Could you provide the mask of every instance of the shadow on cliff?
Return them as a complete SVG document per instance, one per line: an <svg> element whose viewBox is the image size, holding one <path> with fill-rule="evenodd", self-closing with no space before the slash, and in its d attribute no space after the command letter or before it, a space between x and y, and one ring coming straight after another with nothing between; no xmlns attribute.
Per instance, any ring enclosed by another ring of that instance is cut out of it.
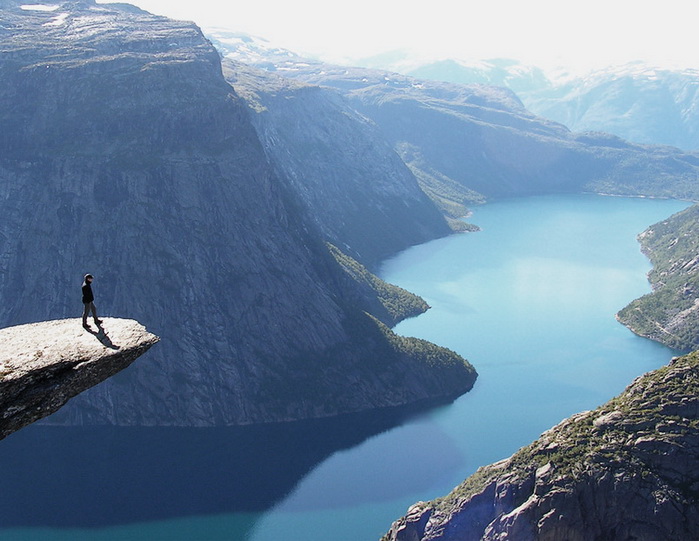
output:
<svg viewBox="0 0 699 541"><path fill-rule="evenodd" d="M209 428L57 427L33 425L0 442L0 534L3 528L48 526L57 528L110 526L191 516L230 513L262 513L283 499L309 471L336 451L355 446L370 437L399 425L425 411L425 404L421 408L399 409L313 421L244 427ZM256 524L253 518L245 528L249 531Z"/></svg>
<svg viewBox="0 0 699 541"><path fill-rule="evenodd" d="M120 346L114 344L107 334L105 330L102 325L97 324L98 330L94 331L91 327L84 327L85 331L91 334L106 347L110 349L119 350Z"/></svg>

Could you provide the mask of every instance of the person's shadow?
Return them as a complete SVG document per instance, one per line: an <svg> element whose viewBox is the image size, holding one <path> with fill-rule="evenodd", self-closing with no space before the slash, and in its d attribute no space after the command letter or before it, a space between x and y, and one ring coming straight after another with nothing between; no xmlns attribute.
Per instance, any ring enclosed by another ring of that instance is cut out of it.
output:
<svg viewBox="0 0 699 541"><path fill-rule="evenodd" d="M93 330L93 328L89 326L82 327L88 332L97 338L105 347L116 350L121 348L117 345L113 344L102 325L103 324L97 324L97 331Z"/></svg>

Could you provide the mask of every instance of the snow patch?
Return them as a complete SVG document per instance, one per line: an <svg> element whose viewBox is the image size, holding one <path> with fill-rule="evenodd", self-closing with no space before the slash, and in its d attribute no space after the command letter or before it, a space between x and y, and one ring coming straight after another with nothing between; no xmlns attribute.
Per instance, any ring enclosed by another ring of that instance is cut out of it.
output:
<svg viewBox="0 0 699 541"><path fill-rule="evenodd" d="M23 10L30 11L34 11L51 12L56 10L60 7L59 5L37 4L26 4L19 7Z"/></svg>
<svg viewBox="0 0 699 541"><path fill-rule="evenodd" d="M68 16L68 13L62 13L58 15L57 15L53 20L44 24L43 26L48 27L55 27L64 25Z"/></svg>

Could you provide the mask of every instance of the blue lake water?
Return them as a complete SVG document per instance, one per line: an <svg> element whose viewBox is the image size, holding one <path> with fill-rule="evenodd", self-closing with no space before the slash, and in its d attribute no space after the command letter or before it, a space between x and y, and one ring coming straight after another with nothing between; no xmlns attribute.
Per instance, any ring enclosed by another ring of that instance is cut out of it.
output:
<svg viewBox="0 0 699 541"><path fill-rule="evenodd" d="M616 322L614 314L631 300L651 290L645 276L651 266L639 250L635 236L648 226L687 206L686 202L577 195L535 197L495 202L477 208L469 221L483 228L479 233L456 235L411 248L384 264L381 277L423 296L433 309L396 327L397 333L425 338L455 350L471 361L480 374L474 389L451 404L424 412L391 412L277 426L221 429L137 429L29 427L0 442L0 538L13 540L220 539L253 541L376 540L412 503L444 495L478 467L506 457L567 416L600 405L623 390L636 376L667 363L676 352L638 337Z"/></svg>

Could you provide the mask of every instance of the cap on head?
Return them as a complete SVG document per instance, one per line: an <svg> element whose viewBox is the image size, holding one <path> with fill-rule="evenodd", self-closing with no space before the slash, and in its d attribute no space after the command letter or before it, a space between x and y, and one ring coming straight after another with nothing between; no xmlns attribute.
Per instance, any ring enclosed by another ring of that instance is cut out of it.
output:
<svg viewBox="0 0 699 541"><path fill-rule="evenodd" d="M86 274L84 277L84 279L93 279L93 276L90 274Z"/></svg>

